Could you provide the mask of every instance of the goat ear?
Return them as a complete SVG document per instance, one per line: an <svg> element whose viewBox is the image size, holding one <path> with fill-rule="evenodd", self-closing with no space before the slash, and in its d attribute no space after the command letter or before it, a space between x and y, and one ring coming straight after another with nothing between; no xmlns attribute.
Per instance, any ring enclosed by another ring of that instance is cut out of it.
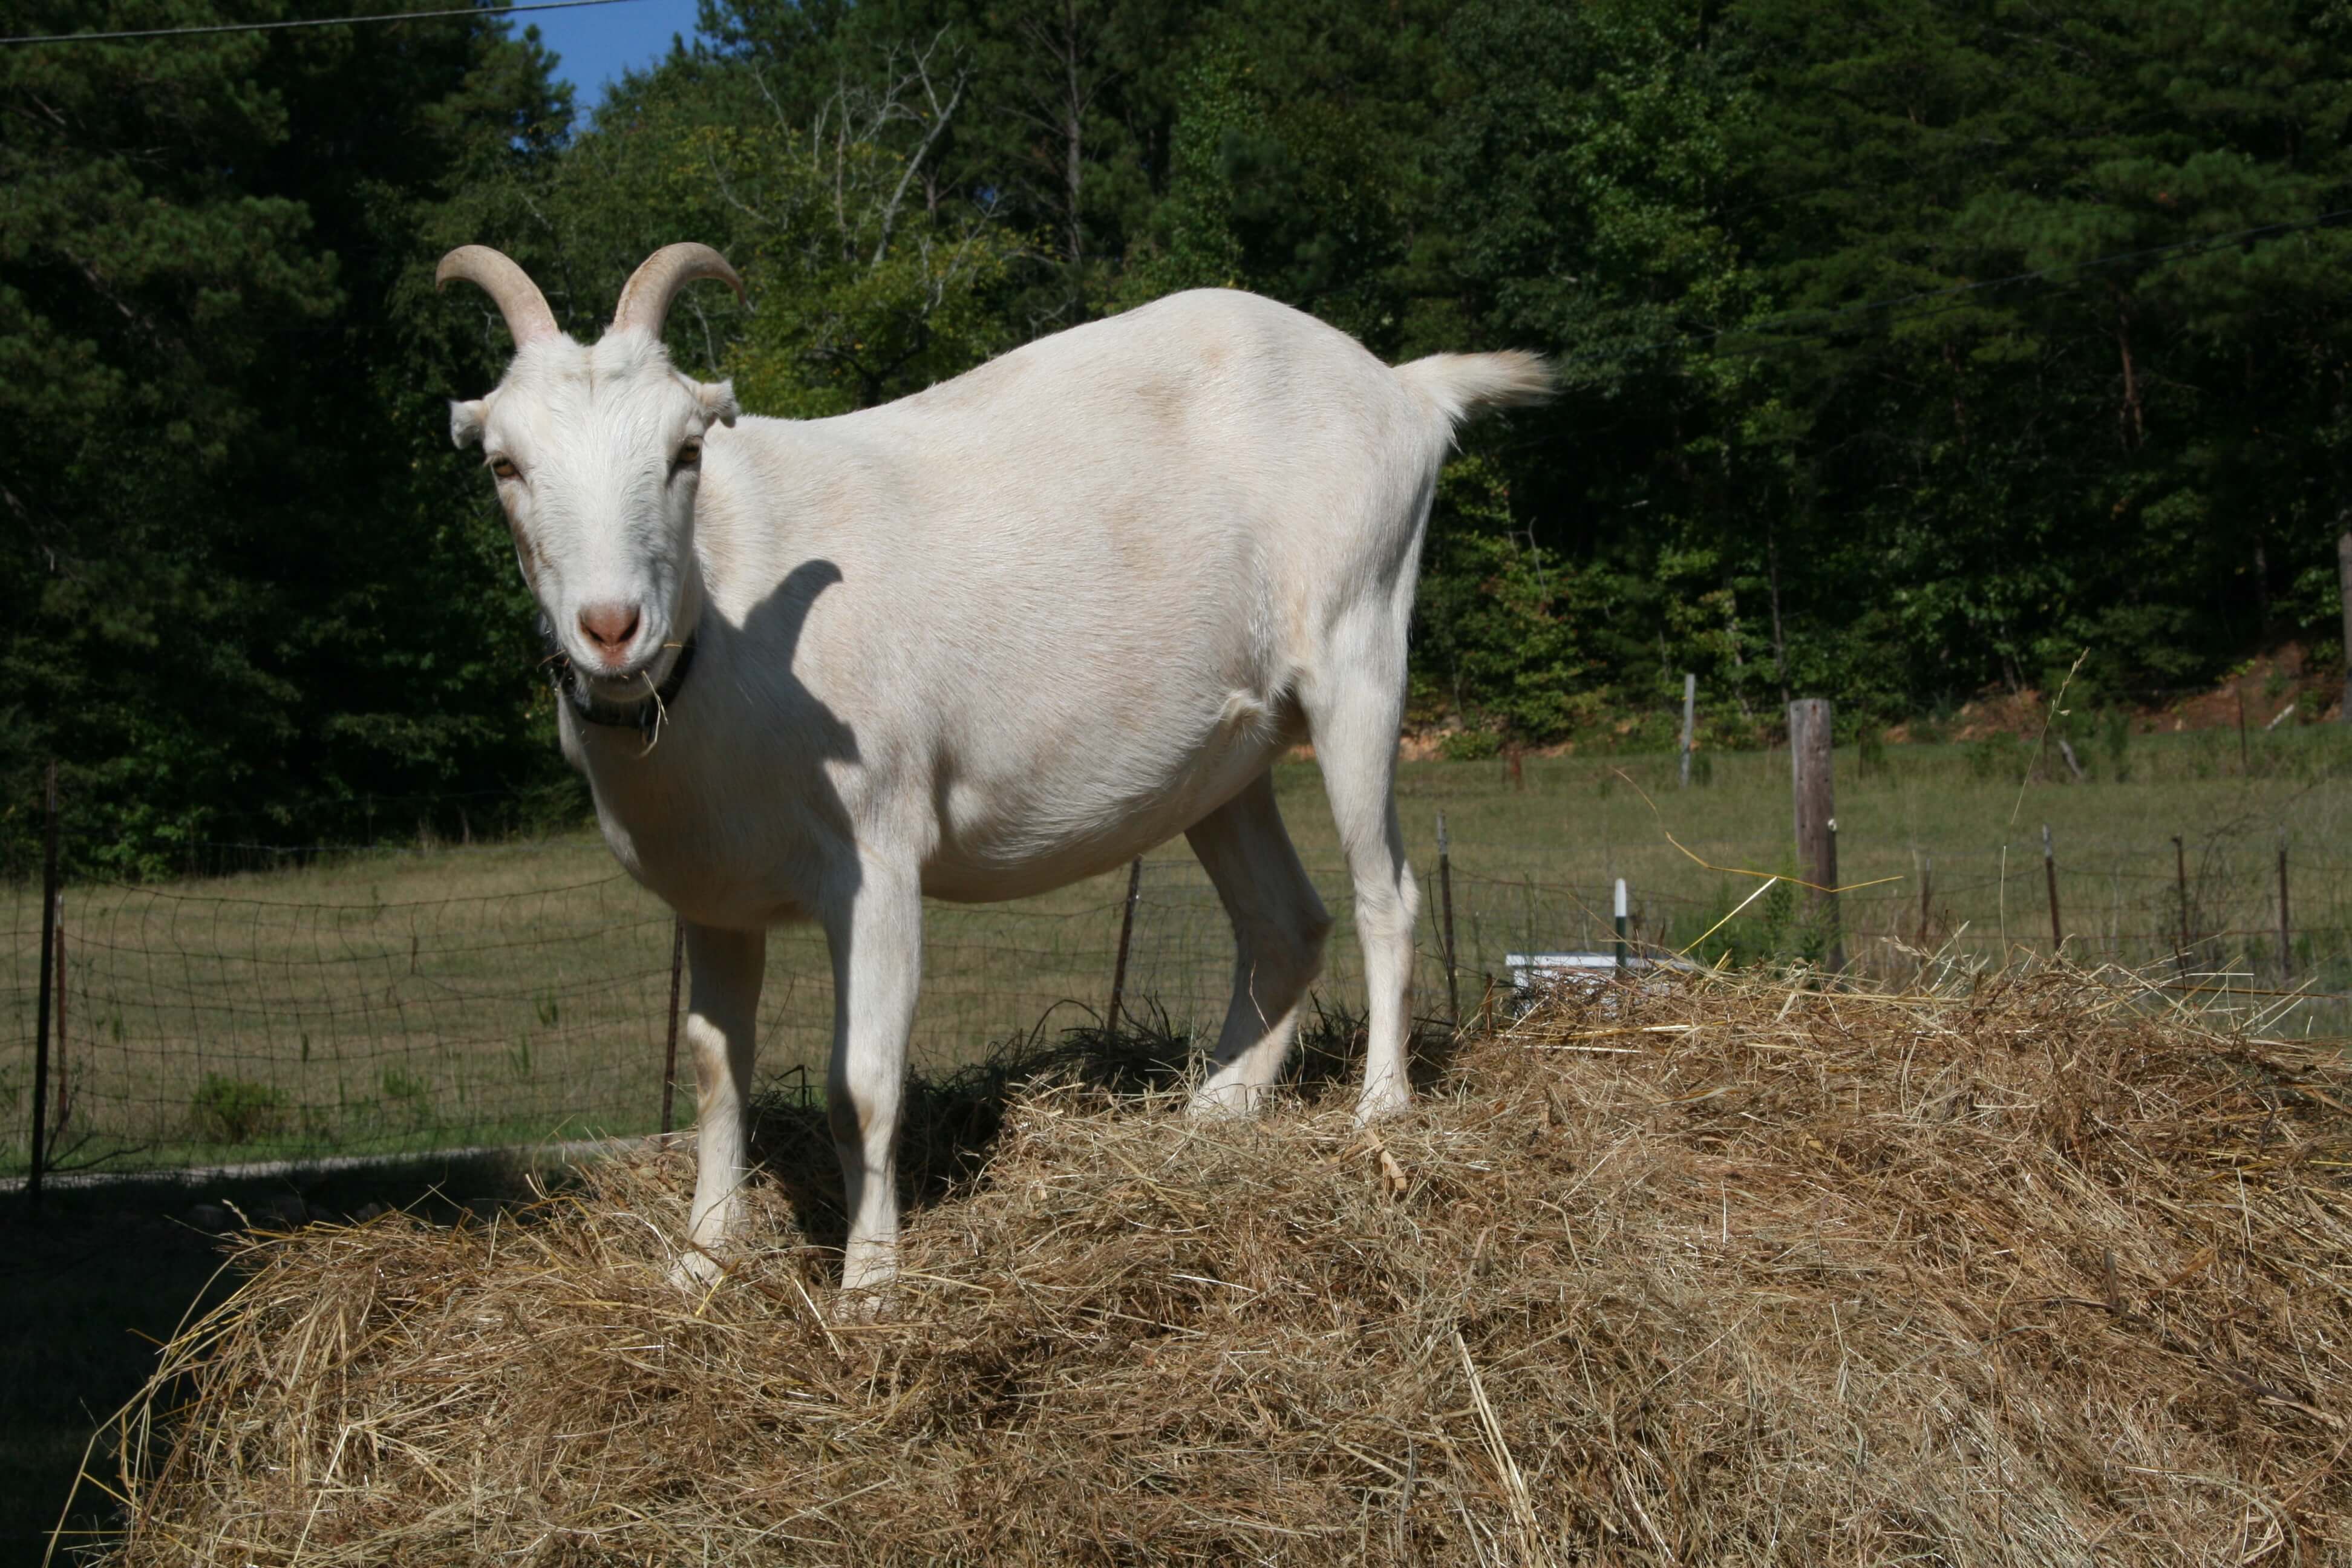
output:
<svg viewBox="0 0 2352 1568"><path fill-rule="evenodd" d="M730 380L715 384L698 384L697 394L706 416L731 428L741 413Z"/></svg>
<svg viewBox="0 0 2352 1568"><path fill-rule="evenodd" d="M454 401L450 403L450 432L453 444L460 448L479 443L483 439L486 408L485 402L478 401Z"/></svg>

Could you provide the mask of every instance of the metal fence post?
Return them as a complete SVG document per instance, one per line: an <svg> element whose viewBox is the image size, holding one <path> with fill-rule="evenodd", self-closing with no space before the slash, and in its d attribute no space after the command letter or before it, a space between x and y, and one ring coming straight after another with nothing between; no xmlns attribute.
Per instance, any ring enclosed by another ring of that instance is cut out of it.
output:
<svg viewBox="0 0 2352 1568"><path fill-rule="evenodd" d="M53 1150L63 1138L70 1119L72 1105L70 1068L66 1052L68 1039L68 930L61 886L51 899L55 912L53 1029L52 1065L56 1080L56 1104L50 1125L48 1147Z"/></svg>
<svg viewBox="0 0 2352 1568"><path fill-rule="evenodd" d="M2182 836L2173 836L2172 840L2176 849L2177 893L2179 904L2179 935L2178 960L2180 970L2185 974L2188 969L2190 945L2190 920L2185 861L2185 849Z"/></svg>
<svg viewBox="0 0 2352 1568"><path fill-rule="evenodd" d="M660 1131L666 1135L672 1130L684 949L684 924L682 917L674 917L673 949L671 957L666 1055L660 1113Z"/></svg>
<svg viewBox="0 0 2352 1568"><path fill-rule="evenodd" d="M1617 973L1622 978L1628 965L1628 928L1629 908L1627 884L1623 878L1615 879L1613 893L1614 959Z"/></svg>
<svg viewBox="0 0 2352 1568"><path fill-rule="evenodd" d="M31 1109L30 1155L26 1191L29 1206L37 1209L41 1202L46 1149L47 1089L58 889L58 813L57 764L53 759L47 766L45 788L45 835L40 965L37 987L36 1058Z"/></svg>
<svg viewBox="0 0 2352 1568"><path fill-rule="evenodd" d="M2057 881L2054 867L2054 853L2051 830L2045 823L2042 829L2042 844L2053 941L2053 960L2056 960L2063 947L2063 934Z"/></svg>
<svg viewBox="0 0 2352 1568"><path fill-rule="evenodd" d="M1142 858L1139 855L1131 862L1129 880L1124 903L1110 997L1105 1018L1105 1034L1115 1034L1118 1026L1129 963L1133 927L1139 894Z"/></svg>
<svg viewBox="0 0 2352 1568"><path fill-rule="evenodd" d="M1436 817L1438 864L1441 900L1442 934L1446 977L1449 1025L1457 1028L1461 1026L1458 995L1458 969L1451 883L1450 851L1445 817L1441 811Z"/></svg>

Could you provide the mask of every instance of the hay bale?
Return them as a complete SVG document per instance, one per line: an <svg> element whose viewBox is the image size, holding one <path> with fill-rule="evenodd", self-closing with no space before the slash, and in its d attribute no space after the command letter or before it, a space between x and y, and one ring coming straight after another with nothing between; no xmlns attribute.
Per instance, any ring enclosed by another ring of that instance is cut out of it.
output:
<svg viewBox="0 0 2352 1568"><path fill-rule="evenodd" d="M838 1316L791 1202L819 1165L785 1169L760 1188L756 1232L777 1239L707 1295L683 1299L666 1280L691 1179L679 1152L602 1164L529 1214L442 1230L397 1215L254 1243L244 1289L168 1354L193 1395L126 1416L120 1487L131 1510L114 1563L1017 1563L2271 1562L2351 1562L2352 1085L2337 1055L2228 1037L2096 977L2043 973L1958 984L1940 995L1830 995L1706 976L1662 994L1559 998L1508 1031L1469 1042L1415 1116L1360 1136L1336 1093L1250 1123L1184 1120L1172 1099L1048 1084L1014 1092L985 1167L910 1219L904 1284L880 1322Z"/></svg>

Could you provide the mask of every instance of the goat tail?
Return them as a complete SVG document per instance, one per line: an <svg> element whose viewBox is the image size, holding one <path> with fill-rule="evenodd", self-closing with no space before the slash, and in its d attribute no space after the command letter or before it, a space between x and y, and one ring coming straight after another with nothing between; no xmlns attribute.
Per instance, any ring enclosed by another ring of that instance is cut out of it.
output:
<svg viewBox="0 0 2352 1568"><path fill-rule="evenodd" d="M1531 405L1546 401L1556 389L1556 372L1543 356L1520 350L1469 354L1437 354L1396 366L1396 374L1443 412L1450 426L1458 426L1482 409Z"/></svg>

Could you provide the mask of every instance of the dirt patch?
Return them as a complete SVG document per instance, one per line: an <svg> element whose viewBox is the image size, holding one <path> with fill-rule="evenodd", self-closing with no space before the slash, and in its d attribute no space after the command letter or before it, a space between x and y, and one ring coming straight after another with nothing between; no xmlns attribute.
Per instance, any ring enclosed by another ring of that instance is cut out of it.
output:
<svg viewBox="0 0 2352 1568"><path fill-rule="evenodd" d="M2341 679L2334 669L2312 670L2301 645L2290 644L2255 658L2228 679L2209 689L2131 705L2127 710L2133 732L2148 734L2237 728L2242 715L2249 731L2333 721L2340 715ZM2042 692L2031 687L2013 693L1990 693L1961 705L1951 720L1934 727L1947 740L1967 742L2010 736L2031 739L2040 734L2048 716ZM1914 721L1889 726L1884 739L1898 743L1920 738L1923 724Z"/></svg>

